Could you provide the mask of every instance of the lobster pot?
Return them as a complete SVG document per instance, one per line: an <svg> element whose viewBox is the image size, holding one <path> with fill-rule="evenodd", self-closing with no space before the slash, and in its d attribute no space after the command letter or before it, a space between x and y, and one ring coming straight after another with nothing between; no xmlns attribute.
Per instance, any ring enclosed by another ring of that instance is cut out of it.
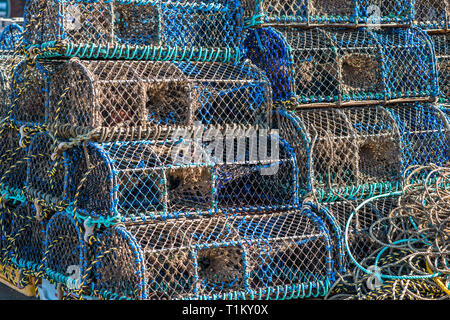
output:
<svg viewBox="0 0 450 320"><path fill-rule="evenodd" d="M27 152L27 141L22 139L22 145L19 131L4 124L1 129L0 140L1 138L0 151L1 149L0 158L0 171L1 177L0 184L3 190L7 191L10 194L15 194L24 188L27 176L26 174L27 170L26 160Z"/></svg>
<svg viewBox="0 0 450 320"><path fill-rule="evenodd" d="M48 80L52 72L58 63L54 61L40 61L32 62L25 59L19 62L13 73L11 86L11 92L10 119L18 126L39 126L43 124L47 121L46 111L48 102Z"/></svg>
<svg viewBox="0 0 450 320"><path fill-rule="evenodd" d="M49 122L56 125L89 129L102 127L110 131L134 127L144 127L152 125L191 125L198 123L209 125L240 124L245 125L265 125L271 106L270 84L264 74L257 68L248 63L238 65L234 64L183 62L117 61L82 61L75 58L63 64L53 76L50 87Z"/></svg>
<svg viewBox="0 0 450 320"><path fill-rule="evenodd" d="M450 138L449 125L444 114L435 106L427 104L414 103L416 104L398 105L386 108L391 114L396 121L400 132L402 159L402 166L403 170L402 175L408 175L408 167L416 165L427 165L431 163L439 166L443 166L447 164L449 160L449 136Z"/></svg>
<svg viewBox="0 0 450 320"><path fill-rule="evenodd" d="M286 27L273 28L265 27L249 31L245 44L248 50L248 58L265 72L270 80L275 101L286 100L293 98L306 107L353 105L386 102L398 99L428 99L437 95L438 91L436 64L431 43L427 35L421 30L412 28L404 29L385 29L378 31L362 28L356 30L311 28L306 30Z"/></svg>
<svg viewBox="0 0 450 320"><path fill-rule="evenodd" d="M186 59L207 60L212 59L229 60L231 56L238 57L240 52L241 34L243 29L242 14L239 2L234 0L217 0L174 2L154 2L139 0L126 3L120 0L109 1L69 0L65 1L55 0L28 0L25 9L25 28L24 37L26 45L41 45L45 55L74 56L89 58L144 59L149 60Z"/></svg>
<svg viewBox="0 0 450 320"><path fill-rule="evenodd" d="M414 24L424 29L429 30L441 30L443 29L448 30L449 26L450 12L450 3L446 0L415 0L414 7L415 15Z"/></svg>
<svg viewBox="0 0 450 320"><path fill-rule="evenodd" d="M192 140L183 144L177 142L162 144L147 142L93 143L67 151L66 156L68 167L66 186L67 196L81 214L96 217L118 217L126 220L140 218L149 218L154 219L187 215L210 214L217 212L253 211L265 208L277 208L297 204L296 165L292 154L280 150L279 157L252 161L244 159L228 162L214 160L206 155L211 154L205 145L194 143ZM223 158L228 152L222 152ZM248 152L243 155L249 157ZM235 142L232 147L237 147Z"/></svg>
<svg viewBox="0 0 450 320"><path fill-rule="evenodd" d="M302 110L291 111L280 109L278 113L280 135L284 137L294 150L299 169L299 193L305 195L312 191L324 201L328 202L337 197L362 197L375 186L389 185L398 183L401 171L400 135L393 117L383 108L379 106L368 106L361 108Z"/></svg>
<svg viewBox="0 0 450 320"><path fill-rule="evenodd" d="M10 24L4 27L0 35L0 116L2 119L8 116L9 109L11 102L10 98L11 92L11 84L13 71L17 65L23 58L16 51L19 47L21 43L22 27L16 24Z"/></svg>
<svg viewBox="0 0 450 320"><path fill-rule="evenodd" d="M44 246L46 227L48 219L43 217L38 217L36 209L34 205L29 203L23 203L14 210L12 221L12 230L10 238L7 242L6 253L7 259L15 264L19 267L31 272L36 272L41 267L44 254Z"/></svg>
<svg viewBox="0 0 450 320"><path fill-rule="evenodd" d="M8 246L8 241L12 234L12 226L13 214L16 208L21 205L11 202L3 201L0 205L0 260L1 262L6 255L6 251Z"/></svg>
<svg viewBox="0 0 450 320"><path fill-rule="evenodd" d="M64 212L59 212L52 216L47 225L45 240L45 248L44 267L48 276L57 282L66 284L71 282L67 281L72 279L80 283L82 270L86 262L85 258L84 233L84 228L69 214Z"/></svg>
<svg viewBox="0 0 450 320"><path fill-rule="evenodd" d="M65 167L64 160L58 157L53 157L54 151L58 144L47 132L38 132L31 138L31 142L27 154L27 170L26 191L27 195L34 199L39 199L44 200L48 203L58 204L63 201L64 191Z"/></svg>
<svg viewBox="0 0 450 320"><path fill-rule="evenodd" d="M439 75L439 84L441 96L441 100L445 103L450 103L450 34L437 34L431 35L435 50Z"/></svg>
<svg viewBox="0 0 450 320"><path fill-rule="evenodd" d="M297 25L312 26L316 25L323 26L330 26L360 24L373 24L392 25L407 24L411 23L413 15L413 1L409 0L389 0L385 1L349 0L303 0L299 1L277 0L259 0L255 1L243 0L244 14L247 24L253 25L257 24L272 25Z"/></svg>
<svg viewBox="0 0 450 320"><path fill-rule="evenodd" d="M134 299L235 299L239 298L252 299L267 297L291 297L302 290L312 289L326 295L326 285L331 279L331 261L328 234L321 220L304 216L294 212L276 212L244 217L236 216L228 218L220 217L168 220L164 222L117 226L106 230L101 234L95 247L92 268L93 289L109 297L128 297Z"/></svg>
<svg viewBox="0 0 450 320"><path fill-rule="evenodd" d="M402 171L401 164L401 154L400 133L397 127L395 120L387 110L380 106L368 106L364 108L350 108L341 110L348 120L355 135L358 145L358 152L356 156L358 160L358 174L359 184L364 185L386 183L393 183L400 180Z"/></svg>
<svg viewBox="0 0 450 320"><path fill-rule="evenodd" d="M450 125L450 105L440 105L438 106L437 106L442 113L444 114L447 121L447 123L449 123Z"/></svg>
<svg viewBox="0 0 450 320"><path fill-rule="evenodd" d="M17 50L21 44L22 40L23 28L22 26L16 23L11 23L3 28L0 35L0 53L8 53L10 54Z"/></svg>

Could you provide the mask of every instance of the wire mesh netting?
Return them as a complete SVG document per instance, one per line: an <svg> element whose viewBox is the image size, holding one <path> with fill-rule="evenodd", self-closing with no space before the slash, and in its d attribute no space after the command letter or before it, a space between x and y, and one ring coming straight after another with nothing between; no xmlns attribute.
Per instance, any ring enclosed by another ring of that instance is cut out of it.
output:
<svg viewBox="0 0 450 320"><path fill-rule="evenodd" d="M414 7L415 15L414 24L428 30L435 30L444 29L448 30L450 23L450 3L446 0L415 0Z"/></svg>
<svg viewBox="0 0 450 320"><path fill-rule="evenodd" d="M78 221L71 215L63 211L54 214L48 222L45 237L45 251L43 261L43 267L48 278L57 283L62 283L73 289L78 289L81 284L82 269L86 267L86 253L85 249L87 245L85 241L89 240L84 237L85 231Z"/></svg>
<svg viewBox="0 0 450 320"><path fill-rule="evenodd" d="M240 135L216 142L216 147L209 146L205 143L198 143L185 136L183 140L175 139L171 142L161 143L147 141L133 142L87 143L67 151L64 158L67 165L66 196L80 215L95 217L114 217L126 220L135 219L155 219L226 212L248 212L284 208L298 204L297 189L297 168L294 155L289 145L274 136L256 137L263 143L253 152L250 146L250 139Z"/></svg>
<svg viewBox="0 0 450 320"><path fill-rule="evenodd" d="M173 220L164 222L118 226L104 231L98 238L95 248L91 267L95 274L92 278L92 286L97 292L110 297L126 297L136 299L200 299L204 298L227 299L283 296L287 298L303 295L310 289L320 295L332 278L329 240L322 222L315 217L307 217L292 211L251 216L217 217L210 218Z"/></svg>
<svg viewBox="0 0 450 320"><path fill-rule="evenodd" d="M238 1L234 0L178 1L152 1L142 0L132 1L116 0L112 1L104 0L94 2L87 0L28 0L25 9L25 28L24 39L27 46L39 45L44 56L77 56L84 58L167 60L184 60L189 59L207 61L215 60L220 61L238 59L240 55L243 30L242 10Z"/></svg>
<svg viewBox="0 0 450 320"><path fill-rule="evenodd" d="M438 34L430 35L434 45L439 75L440 98L442 102L450 103L450 34Z"/></svg>
<svg viewBox="0 0 450 320"><path fill-rule="evenodd" d="M384 29L379 31L362 28L354 30L313 28L305 30L286 27L273 28L267 27L249 30L245 45L248 50L247 55L250 60L267 73L272 85L274 101L294 99L307 106L338 105L386 102L401 99L416 99L435 97L438 93L437 68L432 44L428 36L421 30L412 28L404 29Z"/></svg>
<svg viewBox="0 0 450 320"><path fill-rule="evenodd" d="M299 187L303 196L312 193L322 201L328 202L340 198L357 198L364 197L382 190L384 185L395 188L401 180L402 166L402 158L400 133L396 122L386 109L380 106L368 106L363 108L304 110L290 111L279 109L279 118L280 134L291 143L295 151L299 170Z"/></svg>
<svg viewBox="0 0 450 320"><path fill-rule="evenodd" d="M27 163L26 165L27 148L29 141L27 137L21 134L22 130L20 131L4 122L0 130L1 132L0 137L1 141L0 146L1 153L0 170L1 176L0 183L2 190L11 195L16 195L20 194L24 187L27 176Z"/></svg>
<svg viewBox="0 0 450 320"><path fill-rule="evenodd" d="M58 66L59 62L51 61L38 61L25 59L18 63L14 70L11 85L11 103L9 111L10 119L18 126L25 126L32 127L41 126L45 124L47 120L48 88L48 79L53 71Z"/></svg>
<svg viewBox="0 0 450 320"><path fill-rule="evenodd" d="M41 271L42 260L44 255L44 245L46 224L48 220L43 212L32 204L28 203L22 203L15 208L11 218L11 225L10 234L5 243L5 257L16 265L29 272L34 274L39 275Z"/></svg>
<svg viewBox="0 0 450 320"><path fill-rule="evenodd" d="M76 58L62 64L52 76L50 83L50 97L48 113L48 121L54 127L65 127L65 135L76 135L77 129L92 130L102 128L109 133L116 131L158 126L190 126L197 124L220 126L237 124L247 126L251 125L267 127L271 110L271 93L270 84L264 74L254 66L246 62L242 64L216 63L131 61L82 61Z"/></svg>
<svg viewBox="0 0 450 320"><path fill-rule="evenodd" d="M411 23L413 18L413 0L378 0L374 1L362 0L302 0L298 1L278 0L244 0L242 2L244 9L244 15L247 24L251 26L259 24L269 25L272 24L299 25L312 26L316 25L327 26L362 24L403 25L407 25Z"/></svg>
<svg viewBox="0 0 450 320"><path fill-rule="evenodd" d="M47 132L38 132L31 137L29 146L27 149L26 159L27 167L27 177L24 192L26 196L33 200L43 200L45 203L57 205L64 202L64 188L66 172L65 171L65 164L58 158L53 156L53 151L58 143L55 139L50 136Z"/></svg>

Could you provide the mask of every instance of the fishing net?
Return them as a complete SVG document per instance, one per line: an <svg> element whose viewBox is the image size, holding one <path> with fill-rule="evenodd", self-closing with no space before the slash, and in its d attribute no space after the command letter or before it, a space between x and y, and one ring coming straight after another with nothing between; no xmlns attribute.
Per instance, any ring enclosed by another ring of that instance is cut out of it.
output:
<svg viewBox="0 0 450 320"><path fill-rule="evenodd" d="M37 45L41 49L40 56L56 56L115 59L226 61L240 58L243 29L242 10L238 2L234 0L178 1L148 1L144 0L130 1L117 0L111 1L103 0L94 2L86 0L28 0L25 8L24 21L24 40L27 47Z"/></svg>
<svg viewBox="0 0 450 320"><path fill-rule="evenodd" d="M449 255L448 244L448 200L449 168L432 164L425 166L414 166L409 169L410 174L406 177L403 191L396 201L394 206L387 211L385 216L371 222L369 229L369 237L379 245L366 251L365 255L358 256L354 249L348 248L348 253L354 265L351 276L336 283L329 296L336 299L359 299L364 300L381 299L418 300L441 299L448 299L448 289L446 279L449 275L448 262ZM382 199L380 195L356 207L354 215L348 218L349 230L358 223L357 216L363 211ZM350 233L346 232L345 241L351 240ZM419 177L427 177L418 183Z"/></svg>
<svg viewBox="0 0 450 320"><path fill-rule="evenodd" d="M109 298L156 299L223 299L290 298L314 294L318 296L323 295L333 276L331 270L330 242L322 222L314 216L307 217L294 211L242 216L168 220L164 222L124 225L107 229L99 235L95 245L91 267L93 273L91 286L98 295Z"/></svg>
<svg viewBox="0 0 450 320"><path fill-rule="evenodd" d="M251 134L237 130L234 136L229 136L222 141L216 141L210 145L206 142L197 142L183 132L178 138L162 143L147 141L131 142L87 143L69 150L64 155L67 164L66 193L75 210L81 215L99 218L142 219L154 219L229 212L249 212L285 208L297 204L297 174L295 156L287 143L277 137L262 132L260 136L253 136L262 142L252 150Z"/></svg>
<svg viewBox="0 0 450 320"><path fill-rule="evenodd" d="M450 10L450 3L446 0L415 0L414 6L415 16L414 24L422 28L429 30L441 30L443 29L448 30L449 26Z"/></svg>
<svg viewBox="0 0 450 320"><path fill-rule="evenodd" d="M306 107L336 106L353 105L386 102L397 102L403 100L427 100L438 95L437 69L431 41L424 31L414 28L373 30L362 28L356 30L311 28L306 30L286 27L273 28L265 27L249 31L244 44L248 50L247 57L260 68L265 71L272 85L274 101L283 101L293 98Z"/></svg>
<svg viewBox="0 0 450 320"><path fill-rule="evenodd" d="M195 124L218 126L230 125L259 126L267 127L268 117L271 111L271 94L270 85L264 74L254 66L248 63L239 64L221 63L126 61L84 61L74 58L63 64L52 75L49 92L49 100L48 121L52 127L58 131L60 136L75 137L79 132L102 131L104 136L112 136L119 133L134 132L150 127L153 133L156 126L191 126Z"/></svg>
<svg viewBox="0 0 450 320"><path fill-rule="evenodd" d="M434 45L437 62L438 69L439 73L439 83L441 96L440 98L442 102L450 103L450 34L436 34L430 35Z"/></svg>
<svg viewBox="0 0 450 320"><path fill-rule="evenodd" d="M294 25L317 26L347 26L355 24L362 24L399 25L410 24L413 16L413 1L409 0L379 0L375 1L361 0L303 0L299 1L277 0L259 0L255 1L247 0L242 1L246 23L252 26L259 24L270 25Z"/></svg>

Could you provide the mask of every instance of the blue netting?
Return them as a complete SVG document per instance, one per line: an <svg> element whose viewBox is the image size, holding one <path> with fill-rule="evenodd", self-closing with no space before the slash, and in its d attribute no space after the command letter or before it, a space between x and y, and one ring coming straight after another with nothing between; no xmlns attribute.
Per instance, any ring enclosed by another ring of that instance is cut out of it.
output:
<svg viewBox="0 0 450 320"><path fill-rule="evenodd" d="M388 24L390 25L395 24L399 25L412 23L413 17L413 0L386 0L382 1L356 0L300 0L296 1L280 0L244 0L243 3L245 16L247 24L251 26L259 24L279 24L312 25L331 25L372 24L379 23L384 25Z"/></svg>
<svg viewBox="0 0 450 320"><path fill-rule="evenodd" d="M91 266L94 273L91 286L98 293L111 298L125 297L135 299L224 299L287 298L324 295L333 280L331 253L332 249L325 224L312 213L308 216L292 210L292 212L224 218L220 217L170 221L110 228L106 230L98 237Z"/></svg>
<svg viewBox="0 0 450 320"><path fill-rule="evenodd" d="M25 28L24 39L26 46L37 46L42 50L41 54L45 56L77 56L85 58L141 59L146 60L176 60L227 61L240 58L243 25L242 18L242 10L237 0L177 1L172 2L139 0L135 1L116 0L108 1L42 0L28 0L25 9Z"/></svg>
<svg viewBox="0 0 450 320"><path fill-rule="evenodd" d="M233 137L232 140L222 141L225 152L219 153L219 149L212 149L205 144L197 144L189 139L163 143L145 142L90 143L67 151L65 155L67 170L65 193L76 211L83 216L89 216L97 218L118 218L126 220L143 219L159 219L220 213L251 212L285 209L298 204L297 171L295 156L290 146L280 138L267 136L258 139L268 141L259 145L254 159L249 147L249 140ZM263 158L263 151L266 147L269 158ZM280 143L279 152L274 148ZM229 148L235 148L236 153Z"/></svg>
<svg viewBox="0 0 450 320"><path fill-rule="evenodd" d="M247 39L244 43L247 49L247 57L265 72L272 84L274 100L287 100L293 97L302 104L310 106L372 103L378 101L394 101L400 98L417 99L437 96L439 91L438 86L436 60L430 38L421 30L412 28L404 29L385 29L378 31L362 28L351 31L343 29L326 29L314 28L305 30L285 27L274 28L266 27L249 30Z"/></svg>

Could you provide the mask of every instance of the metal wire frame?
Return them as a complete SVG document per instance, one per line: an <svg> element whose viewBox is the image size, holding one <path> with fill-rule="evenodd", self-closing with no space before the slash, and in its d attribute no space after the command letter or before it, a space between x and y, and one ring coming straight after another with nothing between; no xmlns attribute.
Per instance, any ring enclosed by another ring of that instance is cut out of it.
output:
<svg viewBox="0 0 450 320"><path fill-rule="evenodd" d="M79 132L103 131L103 135L107 136L125 132L131 133L140 130L154 132L162 127L178 126L209 125L217 126L234 125L269 127L270 116L272 104L270 83L263 72L248 62L236 64L225 63L127 61L84 61L74 58L60 66L51 76L49 86L49 103L46 111L49 129L64 138L76 137ZM130 139L122 135L121 140Z"/></svg>
<svg viewBox="0 0 450 320"><path fill-rule="evenodd" d="M152 223L119 225L105 230L96 238L91 263L85 270L90 270L88 287L92 288L96 295L108 299L126 298L131 299L260 299L268 298L275 299L300 298L325 295L334 278L328 233L322 221L313 215L307 216L295 211L286 212L270 212L254 215L171 220Z"/></svg>
<svg viewBox="0 0 450 320"><path fill-rule="evenodd" d="M238 1L234 0L180 1L157 1L137 0L132 2L124 0L79 1L73 0L28 0L25 9L24 19L26 47L37 47L40 55L46 57L55 56L112 59L165 60L226 61L240 60L243 25L242 10Z"/></svg>
<svg viewBox="0 0 450 320"><path fill-rule="evenodd" d="M276 136L255 136L258 142L257 151L250 151L250 142L252 135L248 132L240 131L243 135L228 137L223 141L214 142L224 145L221 152L204 142L199 143L185 136L182 140L177 138L163 143L144 141L137 142L85 143L81 146L67 150L64 154L67 176L66 175L65 197L69 200L71 208L81 217L90 217L94 220L119 220L123 221L176 218L186 216L191 216L284 209L298 204L297 175L297 168L293 151L285 141ZM268 159L261 154L267 146ZM279 143L279 155L272 154Z"/></svg>
<svg viewBox="0 0 450 320"><path fill-rule="evenodd" d="M422 30L415 28L374 30L363 28L354 30L313 28L305 30L287 27L250 29L244 44L247 50L247 57L260 68L265 71L272 85L273 101L283 101L295 99L306 108L406 102L419 100L434 101L439 92L436 59L430 37Z"/></svg>
<svg viewBox="0 0 450 320"><path fill-rule="evenodd" d="M338 26L347 27L359 27L374 24L379 24L382 26L406 26L411 24L414 18L414 0L395 0L379 1L357 0L303 0L294 2L285 0L242 0L246 25L250 27L262 25L265 26L271 26L288 25L298 27L312 27L316 26L327 27L334 27Z"/></svg>

